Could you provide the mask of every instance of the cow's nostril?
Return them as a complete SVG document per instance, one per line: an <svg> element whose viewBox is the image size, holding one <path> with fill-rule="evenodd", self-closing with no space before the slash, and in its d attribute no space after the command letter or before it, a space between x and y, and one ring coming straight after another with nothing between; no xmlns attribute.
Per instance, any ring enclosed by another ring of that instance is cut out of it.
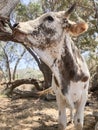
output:
<svg viewBox="0 0 98 130"><path fill-rule="evenodd" d="M13 28L17 27L19 24L20 23L15 23L13 26Z"/></svg>

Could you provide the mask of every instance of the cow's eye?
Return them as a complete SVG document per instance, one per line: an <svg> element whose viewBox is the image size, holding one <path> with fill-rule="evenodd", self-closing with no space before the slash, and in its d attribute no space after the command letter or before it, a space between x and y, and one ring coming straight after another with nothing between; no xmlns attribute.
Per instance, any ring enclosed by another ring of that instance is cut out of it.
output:
<svg viewBox="0 0 98 130"><path fill-rule="evenodd" d="M44 19L47 20L50 22L53 22L54 20L55 19L51 16L48 16Z"/></svg>

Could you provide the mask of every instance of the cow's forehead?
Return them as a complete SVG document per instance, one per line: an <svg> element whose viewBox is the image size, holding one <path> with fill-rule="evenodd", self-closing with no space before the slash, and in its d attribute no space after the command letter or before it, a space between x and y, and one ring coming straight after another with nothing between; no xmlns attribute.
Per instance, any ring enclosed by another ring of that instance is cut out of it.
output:
<svg viewBox="0 0 98 130"><path fill-rule="evenodd" d="M49 12L48 12L42 15L42 17L45 16L52 15L55 16L53 15L59 16L64 15L65 11L51 12L53 11Z"/></svg>
<svg viewBox="0 0 98 130"><path fill-rule="evenodd" d="M39 17L40 21L42 18L42 21L45 17L49 16L61 18L64 17L65 11L61 11L57 12L48 12L44 14Z"/></svg>

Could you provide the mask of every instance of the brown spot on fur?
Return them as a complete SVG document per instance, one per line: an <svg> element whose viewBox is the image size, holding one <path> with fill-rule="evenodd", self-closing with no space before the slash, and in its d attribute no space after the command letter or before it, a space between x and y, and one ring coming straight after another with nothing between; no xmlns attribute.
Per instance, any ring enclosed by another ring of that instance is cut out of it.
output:
<svg viewBox="0 0 98 130"><path fill-rule="evenodd" d="M69 79L72 79L75 73L74 71L74 67L71 67L74 65L73 60L71 56L68 48L67 47L66 45L65 48L65 55L61 56L62 60L64 64L64 68L65 68L67 73L66 73Z"/></svg>
<svg viewBox="0 0 98 130"><path fill-rule="evenodd" d="M41 24L39 28L42 29L43 32L42 32L47 38L47 35L51 35L51 36L55 35L55 30L51 29L52 28L48 28L43 24Z"/></svg>
<svg viewBox="0 0 98 130"><path fill-rule="evenodd" d="M59 84L55 76L54 75L54 80L57 86L58 88L59 86Z"/></svg>
<svg viewBox="0 0 98 130"><path fill-rule="evenodd" d="M66 66L66 68L67 66L69 71L70 77L69 75L70 79L77 81L81 80L82 82L86 82L88 80L88 76L85 76L87 75L83 72L82 71L81 65L79 63L78 59L79 57L80 61L84 62L84 61L81 55L80 54L79 49L78 51L77 47L72 44L71 43L71 47L73 52L73 57L72 56L68 50L68 49L67 47L66 49L65 47L66 51L68 51L66 55L66 53L65 51L66 57L67 62L65 63L67 63ZM72 58L74 57L74 59Z"/></svg>
<svg viewBox="0 0 98 130"><path fill-rule="evenodd" d="M86 83L84 86L84 89L86 89Z"/></svg>
<svg viewBox="0 0 98 130"><path fill-rule="evenodd" d="M59 117L61 115L61 111L59 111Z"/></svg>
<svg viewBox="0 0 98 130"><path fill-rule="evenodd" d="M40 44L36 47L42 49L43 50L52 46L54 44L52 43L56 43L52 40L51 41L51 36L52 38L55 34L56 33L55 30L54 30L51 28L45 26L45 24L41 23L43 24L40 24L36 29L35 27L31 34L32 37L35 38Z"/></svg>
<svg viewBox="0 0 98 130"><path fill-rule="evenodd" d="M77 122L80 123L80 119L77 119Z"/></svg>
<svg viewBox="0 0 98 130"><path fill-rule="evenodd" d="M67 41L66 43L66 37L65 40L65 49L64 47L65 51L64 53L61 57L64 64L64 67L66 71L66 74L69 80L72 80L77 81L81 79L81 74L78 74L78 68L79 70L78 65L78 64L76 60L76 51L77 51L74 45L71 45L72 51L74 50L73 55L74 55L74 59L70 51L69 50L67 43L66 45Z"/></svg>
<svg viewBox="0 0 98 130"><path fill-rule="evenodd" d="M55 58L52 65L50 66L53 67L57 59L58 58Z"/></svg>
<svg viewBox="0 0 98 130"><path fill-rule="evenodd" d="M35 30L32 32L32 36L33 35L37 36L39 33L37 30Z"/></svg>
<svg viewBox="0 0 98 130"><path fill-rule="evenodd" d="M88 80L88 76L84 76L81 81L84 82L86 82Z"/></svg>

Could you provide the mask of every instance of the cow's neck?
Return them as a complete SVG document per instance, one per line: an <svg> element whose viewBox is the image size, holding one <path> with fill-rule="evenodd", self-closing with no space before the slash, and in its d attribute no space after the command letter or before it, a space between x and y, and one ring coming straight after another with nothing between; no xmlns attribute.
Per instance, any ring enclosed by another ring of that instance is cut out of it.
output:
<svg viewBox="0 0 98 130"><path fill-rule="evenodd" d="M59 79L60 75L59 77L60 73L59 75L59 69L57 63L58 59L61 59L61 53L60 55L62 48L62 43L60 44L59 42L57 46L50 47L52 48L47 48L44 50L37 48L33 48L34 50L43 62L48 65L48 66L56 77L56 78L60 85L60 77Z"/></svg>
<svg viewBox="0 0 98 130"><path fill-rule="evenodd" d="M63 39L61 41L59 40L54 43L53 42L50 46L46 47L45 45L45 49L43 45L43 48L38 47L40 48L36 47L33 46L34 51L36 52L43 62L45 62L51 69L51 67L53 64L55 60L56 59L60 59L61 54L60 54L62 50L62 47L64 43L64 37L63 35L61 39Z"/></svg>
<svg viewBox="0 0 98 130"><path fill-rule="evenodd" d="M63 44L66 44L64 40L65 38L65 34L63 38L62 36L62 41L59 43L57 43L50 47L43 49L34 47L33 50L34 48L34 50L41 59L41 60L47 64L55 76L56 80L58 83L55 84L59 85L59 87L63 88L61 89L65 88L65 91L67 91L67 87L68 83L69 83L68 78L66 74L66 73L62 59L62 57L60 56L64 55L65 51L65 47L64 49L65 45ZM66 35L68 41L69 41L68 44L70 44L69 42L73 42L72 41L69 35L67 33ZM70 50L71 48L71 46L69 45Z"/></svg>

